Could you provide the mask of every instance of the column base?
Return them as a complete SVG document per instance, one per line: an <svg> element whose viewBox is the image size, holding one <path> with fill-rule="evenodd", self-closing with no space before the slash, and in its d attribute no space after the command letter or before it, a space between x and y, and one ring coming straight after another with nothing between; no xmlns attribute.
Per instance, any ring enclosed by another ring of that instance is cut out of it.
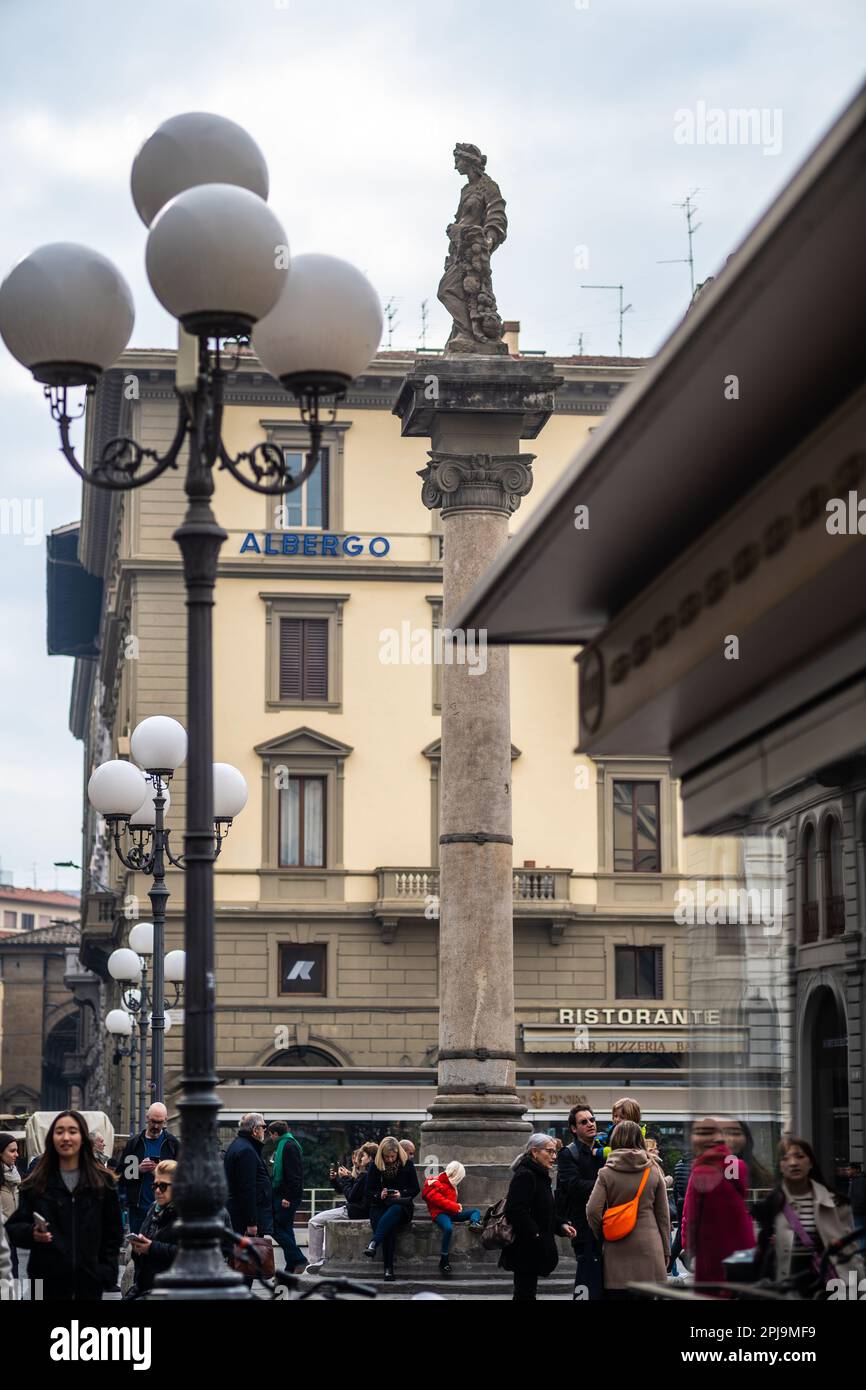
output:
<svg viewBox="0 0 866 1390"><path fill-rule="evenodd" d="M443 1168L451 1161L458 1160L466 1169L466 1176L459 1188L459 1197L463 1206L477 1206L482 1210L506 1195L511 1176L511 1164L523 1149L532 1129L531 1123L524 1118L524 1105L515 1092L485 1095L469 1091L456 1094L438 1094L429 1111L430 1118L421 1125L420 1167L437 1165Z"/></svg>

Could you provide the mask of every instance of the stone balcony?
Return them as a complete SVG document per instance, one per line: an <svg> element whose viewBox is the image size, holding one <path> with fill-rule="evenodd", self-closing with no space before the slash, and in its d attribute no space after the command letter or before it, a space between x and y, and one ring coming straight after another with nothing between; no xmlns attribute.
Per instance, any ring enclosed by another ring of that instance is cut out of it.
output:
<svg viewBox="0 0 866 1390"><path fill-rule="evenodd" d="M381 867L376 870L378 885L374 914L380 925L385 941L392 941L400 920L438 920L440 875L436 867ZM513 871L514 917L526 921L536 920L549 926L552 943L560 940L566 923L576 920L577 910L569 896L570 868L520 868Z"/></svg>

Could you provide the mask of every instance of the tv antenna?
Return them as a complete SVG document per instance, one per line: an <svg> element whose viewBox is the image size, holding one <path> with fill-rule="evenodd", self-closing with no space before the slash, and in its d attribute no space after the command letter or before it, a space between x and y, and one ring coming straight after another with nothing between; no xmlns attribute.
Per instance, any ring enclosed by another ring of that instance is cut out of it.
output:
<svg viewBox="0 0 866 1390"><path fill-rule="evenodd" d="M695 187L685 198L683 202L671 205L681 209L685 212L688 243L688 256L684 258L677 258L670 260L663 260L656 263L663 264L688 263L690 273L691 295L694 299L695 283L693 245L693 237L702 224L695 224L693 220L697 210L694 200L697 194L702 190Z"/></svg>
<svg viewBox="0 0 866 1390"><path fill-rule="evenodd" d="M388 349L392 349L393 337L393 331L397 324L396 315L396 300L392 296L385 306L384 312L387 323L388 341Z"/></svg>
<svg viewBox="0 0 866 1390"><path fill-rule="evenodd" d="M420 345L422 350L426 350L427 345L426 341L428 324L428 300L426 299L421 302L421 326Z"/></svg>
<svg viewBox="0 0 866 1390"><path fill-rule="evenodd" d="M614 290L618 291L618 315L619 323L618 346L619 355L623 356L623 318L626 313L633 310L633 304L623 306L624 288L622 284L616 285L581 285L581 289Z"/></svg>

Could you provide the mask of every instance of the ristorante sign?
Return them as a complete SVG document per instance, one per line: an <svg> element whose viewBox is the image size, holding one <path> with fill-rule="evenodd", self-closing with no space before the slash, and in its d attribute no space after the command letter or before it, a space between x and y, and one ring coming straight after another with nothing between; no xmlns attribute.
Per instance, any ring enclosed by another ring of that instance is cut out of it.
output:
<svg viewBox="0 0 866 1390"><path fill-rule="evenodd" d="M740 1027L722 1023L720 1009L698 1009L675 1006L640 1007L613 1005L557 1009L558 1023L522 1024L524 1048L529 1052L686 1054L696 1052L740 1052L746 1046L746 1032Z"/></svg>
<svg viewBox="0 0 866 1390"><path fill-rule="evenodd" d="M241 543L239 553L279 557L301 556L308 557L343 557L353 558L366 554L374 558L382 558L389 553L391 546L390 540L383 536L374 536L365 540L356 535L340 535L322 532L298 533L280 531L260 533L248 532Z"/></svg>

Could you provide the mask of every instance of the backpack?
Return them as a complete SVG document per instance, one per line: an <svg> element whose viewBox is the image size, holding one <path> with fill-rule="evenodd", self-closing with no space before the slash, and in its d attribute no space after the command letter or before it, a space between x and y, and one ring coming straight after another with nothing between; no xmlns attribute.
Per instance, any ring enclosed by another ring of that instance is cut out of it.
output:
<svg viewBox="0 0 866 1390"><path fill-rule="evenodd" d="M506 1198L501 1198L493 1205L487 1208L482 1220L481 1245L485 1250L505 1249L513 1244L515 1237L513 1229L505 1214Z"/></svg>
<svg viewBox="0 0 866 1390"><path fill-rule="evenodd" d="M631 1234L635 1227L637 1219L638 1205L649 1176L651 1161L644 1171L636 1195L631 1201L608 1208L603 1214L603 1236L605 1241L615 1241L620 1240Z"/></svg>

